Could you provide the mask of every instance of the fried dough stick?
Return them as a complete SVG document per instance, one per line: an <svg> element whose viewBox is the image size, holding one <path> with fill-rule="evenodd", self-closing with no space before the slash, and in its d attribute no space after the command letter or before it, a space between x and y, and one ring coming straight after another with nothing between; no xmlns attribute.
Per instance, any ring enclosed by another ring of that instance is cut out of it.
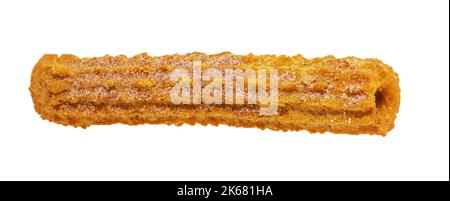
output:
<svg viewBox="0 0 450 201"><path fill-rule="evenodd" d="M372 134L385 135L393 128L400 101L399 79L391 67L376 59L361 59L353 57L337 58L330 56L311 59L307 59L299 55L294 56L256 55L234 55L228 52L211 55L196 52L183 55L149 56L145 53L129 58L123 55L88 58L79 58L73 55L44 55L35 66L32 73L30 89L35 109L44 119L61 124L85 128L92 125L106 125L118 123L131 125L144 124L173 124L177 125L188 124L217 125L222 124L239 127L254 127L285 131L307 130L311 132L325 132L355 134ZM170 79L170 73L175 69L191 70L193 61L202 61L202 70L213 67L220 70L229 69L278 69L278 115L259 115L260 104L172 104L170 97L170 89L177 83Z"/></svg>

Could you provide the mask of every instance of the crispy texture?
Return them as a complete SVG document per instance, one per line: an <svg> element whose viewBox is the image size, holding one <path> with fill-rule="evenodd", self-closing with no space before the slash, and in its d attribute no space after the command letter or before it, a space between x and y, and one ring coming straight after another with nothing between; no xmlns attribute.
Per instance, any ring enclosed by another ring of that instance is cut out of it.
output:
<svg viewBox="0 0 450 201"><path fill-rule="evenodd" d="M195 52L183 55L149 56L145 53L129 58L123 55L113 57L109 56L89 58L79 58L73 55L44 55L38 62L32 71L30 90L36 111L45 119L61 124L85 128L91 125L105 125L119 123L131 125L144 124L170 124L181 125L185 123L190 124L214 125L223 124L239 127L257 127L263 129L284 130L307 130L311 132L325 132L355 134L374 134L385 135L393 128L400 101L399 79L391 67L376 59L361 59L353 57L337 58L330 56L319 58L307 59L299 55L293 56L257 55L234 55L228 52L212 55ZM192 61L202 61L202 68L213 66L219 69L229 68L244 69L277 68L279 76L279 98L278 115L259 115L259 104L227 105L175 105L170 102L169 90L175 83L169 79L170 72L176 68L192 68Z"/></svg>

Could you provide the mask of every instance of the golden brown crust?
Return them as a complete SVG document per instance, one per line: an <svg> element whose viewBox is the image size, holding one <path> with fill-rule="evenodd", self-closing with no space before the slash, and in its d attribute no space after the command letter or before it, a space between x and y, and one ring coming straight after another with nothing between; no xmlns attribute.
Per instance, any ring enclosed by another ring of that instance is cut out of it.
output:
<svg viewBox="0 0 450 201"><path fill-rule="evenodd" d="M114 57L108 56L93 58L81 58L71 55L44 55L35 66L32 73L30 90L37 112L45 119L65 125L79 126L84 128L92 125L122 123L132 125L148 123L153 124L159 123L180 125L184 123L193 124L211 125L225 124L230 126L267 128L275 130L307 130L311 132L326 132L356 134L366 133L384 135L393 128L400 101L400 92L398 76L389 66L376 59L361 59L352 57L336 58L329 56L307 60L299 55L293 57L268 55L255 56L251 54L243 56L226 52L210 56L202 53L192 53L184 55L172 55L153 57L144 53L130 58L122 55ZM170 72L176 68L190 68L193 61L202 61L202 68L216 67L221 70L226 68L241 69L263 69L276 68L279 73L279 98L278 115L262 116L258 113L259 104L249 105L175 105L170 102L169 90L174 84L169 78Z"/></svg>

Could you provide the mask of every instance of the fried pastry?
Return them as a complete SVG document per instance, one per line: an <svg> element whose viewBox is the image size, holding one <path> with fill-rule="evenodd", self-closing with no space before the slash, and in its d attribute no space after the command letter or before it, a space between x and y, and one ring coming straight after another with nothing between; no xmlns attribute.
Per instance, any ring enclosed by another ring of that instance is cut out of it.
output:
<svg viewBox="0 0 450 201"><path fill-rule="evenodd" d="M173 124L177 125L188 124L215 125L222 124L239 127L254 127L285 131L307 130L311 132L325 132L355 134L372 134L385 135L393 128L400 101L399 78L391 67L376 59L362 59L353 57L337 58L330 56L311 59L307 59L299 55L294 56L256 55L237 55L227 52L211 55L196 52L182 55L150 56L144 53L129 58L123 55L88 58L82 58L72 55L44 55L37 63L32 71L30 89L35 109L43 119L65 125L85 128L92 125L106 125L118 123L131 125L144 124ZM202 94L212 81L204 77L195 80L193 66L194 62L199 62L201 72L196 72L204 76L208 69L215 69L224 79L227 69L245 71L276 70L276 74L266 74L266 82L276 84L267 88L267 92L261 87L251 88L253 82L262 85L261 74L243 77L244 88L239 88L244 95L238 96L238 83L229 85L223 81L216 82L212 90L216 93L213 101L208 102L206 98L196 96L194 89L200 89ZM177 69L188 76L187 84L180 93L186 95L182 101L174 102L170 92L180 83L178 79L174 80L172 75ZM263 91L267 95L277 93L275 113L270 115L262 114L261 109L269 104L258 99ZM229 96L226 91L231 87L236 96ZM251 98L251 93L256 93L256 99Z"/></svg>

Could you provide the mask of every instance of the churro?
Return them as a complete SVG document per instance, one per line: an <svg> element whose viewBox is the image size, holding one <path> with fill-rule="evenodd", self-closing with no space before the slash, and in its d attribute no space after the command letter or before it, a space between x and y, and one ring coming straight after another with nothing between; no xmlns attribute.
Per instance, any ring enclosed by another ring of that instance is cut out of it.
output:
<svg viewBox="0 0 450 201"><path fill-rule="evenodd" d="M182 55L150 56L144 53L129 58L123 55L85 58L64 54L60 56L51 54L44 55L37 63L32 71L30 89L35 109L43 119L65 125L85 128L92 125L106 125L118 123L131 125L144 124L186 124L217 125L222 124L238 127L254 127L285 131L307 130L311 132L325 132L355 134L372 134L385 135L393 128L400 101L399 78L391 67L376 59L361 59L353 57L337 58L331 56L309 59L300 56L250 55L237 55L227 52L211 55L195 52ZM243 93L238 96L238 83L217 82L211 89L215 93L209 94L210 102L204 95L205 90L212 81L205 76L209 69L215 69L224 80L227 69L248 72L253 69L256 75L240 77L244 87L239 90ZM177 70L188 76L187 87L181 89L180 93L171 94L182 78L173 76ZM272 103L258 99L263 91L268 96L277 92L277 97ZM269 115L261 113L261 108L276 102L275 112ZM265 81L276 85L261 88L260 70L267 70ZM174 101L173 97L181 94L185 95L182 100ZM199 62L199 71L195 72L193 66L195 62ZM199 94L203 97L197 97L194 89L200 89ZM235 94L225 94L230 87ZM274 76L268 72L272 69L277 70ZM196 73L202 76L197 80L193 77ZM258 83L260 86L251 87L251 83ZM252 93L256 93L256 99L251 98ZM277 91L271 91L275 86Z"/></svg>

